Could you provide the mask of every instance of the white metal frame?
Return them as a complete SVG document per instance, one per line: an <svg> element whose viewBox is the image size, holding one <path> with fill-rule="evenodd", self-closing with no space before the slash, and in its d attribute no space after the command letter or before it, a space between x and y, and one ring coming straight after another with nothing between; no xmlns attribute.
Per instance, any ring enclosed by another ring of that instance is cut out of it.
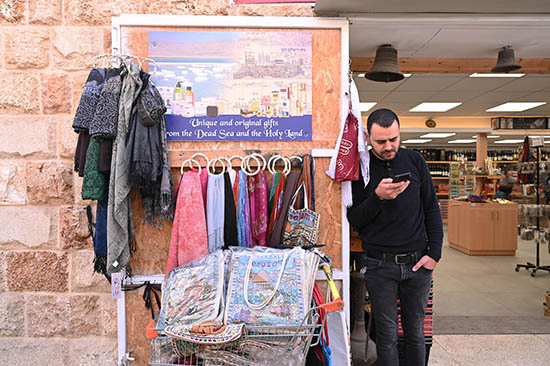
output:
<svg viewBox="0 0 550 366"><path fill-rule="evenodd" d="M249 28L313 29L339 29L341 33L341 97L340 103L346 103L345 91L349 89L349 81L347 76L349 67L349 25L348 20L340 18L275 17L221 16L190 16L168 15L124 14L118 17L112 17L112 50L113 54L125 53L122 49L121 27L128 26L173 27L179 26L184 27L218 28L222 27ZM345 303L349 304L349 224L346 217L346 208L342 204L341 209L342 214L341 223L342 259L341 270L334 270L333 279L342 281L342 296ZM132 359L127 351L126 334L126 308L125 293L121 292L117 302L118 340L118 366L126 365ZM155 275L138 275L124 279L124 284L136 284L148 281L152 283L162 283L165 275L157 274ZM332 157L334 150L330 149L312 149L312 157ZM321 271L317 273L316 280L325 280L325 274ZM348 327L350 320L349 306L345 306L345 310ZM347 117L341 107L341 125Z"/></svg>

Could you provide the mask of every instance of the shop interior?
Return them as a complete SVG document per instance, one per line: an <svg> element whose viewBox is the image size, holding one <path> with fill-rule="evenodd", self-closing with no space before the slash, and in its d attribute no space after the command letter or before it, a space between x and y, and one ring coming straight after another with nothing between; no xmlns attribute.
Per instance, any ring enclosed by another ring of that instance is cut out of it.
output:
<svg viewBox="0 0 550 366"><path fill-rule="evenodd" d="M453 186L453 166L461 166L463 175L472 174L470 181L461 177L475 194L485 194L489 200L494 197L501 179L509 169L515 179L522 168L518 161L518 151L526 136L544 138L540 156L542 168L550 150L550 131L546 125L541 128L509 128L496 122L495 117L544 117L550 115L550 71L547 64L535 66L535 61L550 56L550 40L544 35L550 29L542 24L488 20L485 24L464 19L446 22L444 18L415 19L405 18L386 19L358 17L350 21L350 52L354 76L363 106L364 124L369 111L379 108L391 108L401 117L401 146L420 151L428 161L443 215L445 232L443 256L434 276L434 334L488 334L547 333L549 328L543 313L544 293L550 289L550 273L544 270L533 273L515 265L538 261L542 267L550 263L549 244L541 239L539 244L529 235L519 235L518 225L535 227L535 217L523 211L522 206L536 203L535 189L527 191L528 184L515 184L509 198L514 203L509 214L502 210L506 205L495 204L495 211L465 213L472 222L468 225L448 222L456 217L451 199L465 193ZM390 44L399 51L398 65L406 77L396 82L378 82L365 79L365 73L371 69L377 48L384 44ZM491 73L490 69L496 64L499 47L512 46L523 68L512 73L500 74ZM474 177L470 169L483 164L486 157L492 159L492 170L483 177ZM535 104L519 106L525 110L491 109L510 102ZM442 106L448 110L422 110L422 103L451 103ZM470 244L459 244L458 231L467 233ZM539 217L539 228L548 228L548 217ZM548 173L539 167L540 183L545 184ZM358 240L351 238L352 251L360 251ZM546 204L546 197L542 191L539 198L540 205ZM535 186L535 173L528 182ZM472 241L478 243L479 247L470 247Z"/></svg>

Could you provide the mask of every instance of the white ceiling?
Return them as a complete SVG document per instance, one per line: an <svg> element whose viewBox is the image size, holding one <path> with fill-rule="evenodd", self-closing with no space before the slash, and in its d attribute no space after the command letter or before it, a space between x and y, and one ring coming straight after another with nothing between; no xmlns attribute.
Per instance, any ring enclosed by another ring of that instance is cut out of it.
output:
<svg viewBox="0 0 550 366"><path fill-rule="evenodd" d="M437 1L429 0L406 1L398 0L316 0L315 11L322 16L339 16L349 19L350 57L374 57L377 48L383 44L392 44L398 51L400 57L423 58L494 58L496 64L496 57L499 49L508 45L514 49L516 58L550 58L550 0L441 0ZM378 102L375 108L388 107L403 116L420 116L436 118L442 116L496 116L504 114L485 112L485 110L508 101L548 102L547 104L521 113L506 113L505 115L537 116L550 115L550 75L526 75L520 79L471 78L466 74L417 74L398 82L388 83L374 82L355 76L362 102ZM408 110L424 101L441 102L463 102L461 106L444 113L413 113ZM424 147L443 146L454 149L460 146L447 144L448 139L471 138L473 131L462 131L452 138L435 140ZM506 148L512 145L493 144L497 140L517 138L522 139L524 135L509 135L489 142L490 147ZM416 138L425 132L403 131L403 139ZM475 149L475 143L461 146Z"/></svg>

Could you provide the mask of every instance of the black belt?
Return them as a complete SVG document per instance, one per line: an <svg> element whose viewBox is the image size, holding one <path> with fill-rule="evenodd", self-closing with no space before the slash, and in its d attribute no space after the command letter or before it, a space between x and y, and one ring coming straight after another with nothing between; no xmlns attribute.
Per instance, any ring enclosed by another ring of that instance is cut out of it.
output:
<svg viewBox="0 0 550 366"><path fill-rule="evenodd" d="M402 253L403 254L383 252L371 249L367 249L366 255L371 258L384 260L386 262L392 262L398 264L405 264L416 263L420 258L426 254L426 250L420 250L412 252Z"/></svg>

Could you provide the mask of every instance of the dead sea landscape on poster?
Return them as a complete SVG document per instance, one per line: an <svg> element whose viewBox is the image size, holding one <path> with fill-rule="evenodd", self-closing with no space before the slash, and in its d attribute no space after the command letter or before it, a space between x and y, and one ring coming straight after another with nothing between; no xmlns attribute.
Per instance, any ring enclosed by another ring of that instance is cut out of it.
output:
<svg viewBox="0 0 550 366"><path fill-rule="evenodd" d="M157 63L157 68L152 70L152 80L160 91L167 107L166 117L168 141L312 141L312 35L308 32L248 31L148 31L148 53Z"/></svg>

